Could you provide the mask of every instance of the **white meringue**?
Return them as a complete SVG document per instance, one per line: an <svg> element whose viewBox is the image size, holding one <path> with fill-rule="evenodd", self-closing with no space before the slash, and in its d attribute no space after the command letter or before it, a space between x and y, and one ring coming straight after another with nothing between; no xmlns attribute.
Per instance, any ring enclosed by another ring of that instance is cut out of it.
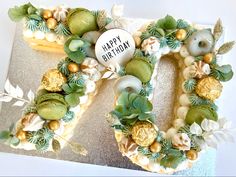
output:
<svg viewBox="0 0 236 177"><path fill-rule="evenodd" d="M193 56L187 56L184 60L185 65L188 66L192 65L194 63L195 59Z"/></svg>
<svg viewBox="0 0 236 177"><path fill-rule="evenodd" d="M182 106L178 108L177 111L177 118L181 119L185 119L188 111L189 109L190 108L186 106Z"/></svg>
<svg viewBox="0 0 236 177"><path fill-rule="evenodd" d="M189 53L186 47L187 46L182 46L180 50L180 55L184 58L190 55L189 54Z"/></svg>
<svg viewBox="0 0 236 177"><path fill-rule="evenodd" d="M34 34L35 39L37 39L41 40L45 38L45 33L41 31L35 31Z"/></svg>
<svg viewBox="0 0 236 177"><path fill-rule="evenodd" d="M179 98L179 103L183 106L189 106L191 103L189 99L189 98L188 94L182 94Z"/></svg>

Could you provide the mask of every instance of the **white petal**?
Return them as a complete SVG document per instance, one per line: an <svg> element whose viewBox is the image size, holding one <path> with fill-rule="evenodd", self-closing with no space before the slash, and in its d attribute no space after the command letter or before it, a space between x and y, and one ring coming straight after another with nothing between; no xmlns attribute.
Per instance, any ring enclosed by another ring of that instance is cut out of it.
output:
<svg viewBox="0 0 236 177"><path fill-rule="evenodd" d="M25 102L21 101L17 101L12 105L15 106L19 106L19 107L24 105Z"/></svg>
<svg viewBox="0 0 236 177"><path fill-rule="evenodd" d="M204 119L201 124L202 129L206 131L207 132L214 130L220 129L219 128L219 124L216 122L212 120Z"/></svg>
<svg viewBox="0 0 236 177"><path fill-rule="evenodd" d="M23 91L17 84L16 89L16 91L17 97L22 98L23 96Z"/></svg>
<svg viewBox="0 0 236 177"><path fill-rule="evenodd" d="M200 126L198 124L194 122L190 127L190 132L193 134L197 135L201 135L202 134L202 130Z"/></svg>
<svg viewBox="0 0 236 177"><path fill-rule="evenodd" d="M9 79L7 79L5 84L4 88L6 91L8 93L13 96L17 96L16 93L16 91L14 90L16 90L12 84L10 83Z"/></svg>
<svg viewBox="0 0 236 177"><path fill-rule="evenodd" d="M0 98L0 102L10 102L12 99L12 97L8 96L1 96Z"/></svg>
<svg viewBox="0 0 236 177"><path fill-rule="evenodd" d="M30 101L34 100L34 93L30 90L27 95L27 96L29 100Z"/></svg>

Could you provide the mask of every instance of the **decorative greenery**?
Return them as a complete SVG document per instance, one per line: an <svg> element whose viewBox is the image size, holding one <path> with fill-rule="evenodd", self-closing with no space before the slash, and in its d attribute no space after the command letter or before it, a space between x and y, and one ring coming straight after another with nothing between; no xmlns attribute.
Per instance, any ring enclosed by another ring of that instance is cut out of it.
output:
<svg viewBox="0 0 236 177"><path fill-rule="evenodd" d="M184 84L184 89L189 92L195 91L194 90L196 86L197 82L195 79L194 79L189 79L185 81Z"/></svg>
<svg viewBox="0 0 236 177"><path fill-rule="evenodd" d="M76 114L72 111L68 111L64 117L63 116L62 120L67 123L68 122L72 121L74 119L75 115Z"/></svg>
<svg viewBox="0 0 236 177"><path fill-rule="evenodd" d="M70 62L71 61L67 58L62 60L58 63L57 68L60 72L66 76L67 76L71 73L70 72L68 68L68 66Z"/></svg>
<svg viewBox="0 0 236 177"><path fill-rule="evenodd" d="M119 76L124 76L126 74L125 67L121 66L118 72L117 72Z"/></svg>
<svg viewBox="0 0 236 177"><path fill-rule="evenodd" d="M220 66L218 65L214 65L213 67L212 65L211 74L212 76L218 80L223 81L223 82L228 81L232 78L234 73L233 73L231 65L224 65Z"/></svg>
<svg viewBox="0 0 236 177"><path fill-rule="evenodd" d="M80 101L80 97L84 95L85 87L81 85L74 83L67 83L62 86L62 88L66 94L65 99L67 103L71 106L75 106L79 104Z"/></svg>
<svg viewBox="0 0 236 177"><path fill-rule="evenodd" d="M64 50L65 52L71 60L79 64L83 62L83 61L86 56L86 51L85 53L87 47L90 47L90 43L89 43L81 38L77 36L73 36L69 38L64 45Z"/></svg>
<svg viewBox="0 0 236 177"><path fill-rule="evenodd" d="M13 7L15 8L10 8L8 12L8 14L10 18L12 21L16 21L16 22L21 20L25 17L29 17L36 13L37 9L30 3L28 3L21 6L16 7L18 6Z"/></svg>
<svg viewBox="0 0 236 177"><path fill-rule="evenodd" d="M143 96L148 96L152 93L153 89L153 87L150 82L148 82L144 85L143 86L143 87L140 92L139 94Z"/></svg>
<svg viewBox="0 0 236 177"><path fill-rule="evenodd" d="M186 23L186 21L182 19L178 19L177 22L177 28L180 29L184 29L189 27L191 25L189 25L187 21Z"/></svg>
<svg viewBox="0 0 236 177"><path fill-rule="evenodd" d="M220 19L219 18L214 27L213 34L215 41L216 43L218 40L221 36L223 32L223 27L222 23Z"/></svg>
<svg viewBox="0 0 236 177"><path fill-rule="evenodd" d="M37 150L41 152L45 152L49 147L49 140L45 139L41 137L39 138L38 139L35 145L36 150Z"/></svg>
<svg viewBox="0 0 236 177"><path fill-rule="evenodd" d="M59 141L55 139L53 139L52 142L52 148L55 153L59 153L61 150L61 146Z"/></svg>
<svg viewBox="0 0 236 177"><path fill-rule="evenodd" d="M0 142L2 142L9 145L17 146L20 142L20 140L16 137L15 136L13 132L14 130L15 125L13 124L12 123L8 130L4 130L0 132Z"/></svg>
<svg viewBox="0 0 236 177"><path fill-rule="evenodd" d="M31 143L36 144L38 140L39 136L40 137L37 131L31 131L27 132L26 136L26 140Z"/></svg>
<svg viewBox="0 0 236 177"><path fill-rule="evenodd" d="M230 51L233 47L235 43L235 41L230 41L232 42L227 42L225 43L218 49L217 54L221 55L226 53Z"/></svg>
<svg viewBox="0 0 236 177"><path fill-rule="evenodd" d="M85 80L81 72L76 72L78 73L73 73L68 76L68 82L71 83L75 83L80 85L84 85L85 81Z"/></svg>
<svg viewBox="0 0 236 177"><path fill-rule="evenodd" d="M46 33L50 32L50 30L47 26L46 22L44 21L40 21L39 23L38 21L38 25L37 29L41 31ZM36 20L35 19L35 21L36 21Z"/></svg>
<svg viewBox="0 0 236 177"><path fill-rule="evenodd" d="M45 127L37 131L38 136L47 140L49 140L53 138L54 134L51 130Z"/></svg>
<svg viewBox="0 0 236 177"><path fill-rule="evenodd" d="M113 111L112 110L111 115L116 117L117 118L118 118L122 125L131 125L135 124L138 120L143 121L149 121L153 122L154 116L153 114L149 113L152 109L152 105L150 101L145 97L135 93L122 92L119 97L117 101L117 105Z"/></svg>
<svg viewBox="0 0 236 177"><path fill-rule="evenodd" d="M163 29L164 30L171 30L176 29L177 25L177 24L176 20L172 17L173 16L167 15L165 18L161 19L158 20L156 24L156 26Z"/></svg>
<svg viewBox="0 0 236 177"><path fill-rule="evenodd" d="M140 37L140 38L142 41L146 39L147 39L152 36L149 32L145 31L144 33L143 31Z"/></svg>
<svg viewBox="0 0 236 177"><path fill-rule="evenodd" d="M32 31L36 31L38 28L39 22L38 21L33 19L28 19L30 20L27 20L25 24L26 26L26 28L30 29Z"/></svg>
<svg viewBox="0 0 236 177"><path fill-rule="evenodd" d="M36 113L37 111L37 109L35 103L31 103L29 104L24 108L23 113L25 115L29 114L30 113Z"/></svg>
<svg viewBox="0 0 236 177"><path fill-rule="evenodd" d="M170 48L175 49L179 47L180 47L181 43L178 39L177 41L174 37L170 37L168 38L167 39L167 44Z"/></svg>
<svg viewBox="0 0 236 177"><path fill-rule="evenodd" d="M65 25L65 23L60 22L56 27L54 31L58 34L61 35L67 36L71 35L71 33L67 25Z"/></svg>

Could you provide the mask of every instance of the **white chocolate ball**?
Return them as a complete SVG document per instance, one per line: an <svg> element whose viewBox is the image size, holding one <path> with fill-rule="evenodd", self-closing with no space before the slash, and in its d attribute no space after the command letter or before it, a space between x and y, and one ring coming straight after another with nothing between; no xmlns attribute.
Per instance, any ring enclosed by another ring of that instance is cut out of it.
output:
<svg viewBox="0 0 236 177"><path fill-rule="evenodd" d="M186 47L187 46L182 46L180 50L180 55L184 58L190 55L189 54L189 53Z"/></svg>
<svg viewBox="0 0 236 177"><path fill-rule="evenodd" d="M185 119L188 111L189 109L190 108L186 106L182 106L178 108L177 111L177 118L180 119Z"/></svg>
<svg viewBox="0 0 236 177"><path fill-rule="evenodd" d="M35 31L34 34L35 39L37 39L41 40L45 38L45 33L41 31Z"/></svg>
<svg viewBox="0 0 236 177"><path fill-rule="evenodd" d="M88 95L84 95L80 97L80 104L85 104L88 100Z"/></svg>
<svg viewBox="0 0 236 177"><path fill-rule="evenodd" d="M173 127L177 129L178 129L184 126L185 124L185 123L184 119L175 119L173 122Z"/></svg>
<svg viewBox="0 0 236 177"><path fill-rule="evenodd" d="M166 133L166 138L168 139L170 139L177 133L177 129L176 129L172 127L168 129Z"/></svg>
<svg viewBox="0 0 236 177"><path fill-rule="evenodd" d="M27 29L26 28L23 32L24 37L29 38L35 37L34 36L34 32L30 31L32 30Z"/></svg>
<svg viewBox="0 0 236 177"><path fill-rule="evenodd" d="M189 99L188 94L182 94L179 98L179 103L183 106L189 106L191 103Z"/></svg>
<svg viewBox="0 0 236 177"><path fill-rule="evenodd" d="M196 59L192 56L187 56L184 60L185 65L188 66L192 65L195 60Z"/></svg>
<svg viewBox="0 0 236 177"><path fill-rule="evenodd" d="M50 42L55 42L57 38L57 35L55 33L49 32L50 33L46 33L46 39Z"/></svg>

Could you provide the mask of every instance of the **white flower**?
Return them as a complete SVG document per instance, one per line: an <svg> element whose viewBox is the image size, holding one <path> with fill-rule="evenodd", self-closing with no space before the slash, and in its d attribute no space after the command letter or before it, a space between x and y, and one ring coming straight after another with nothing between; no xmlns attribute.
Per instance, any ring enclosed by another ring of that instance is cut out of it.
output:
<svg viewBox="0 0 236 177"><path fill-rule="evenodd" d="M62 6L58 6L57 8L56 6L55 12L54 10L53 17L59 22L60 21L64 22L66 20L67 12L68 14L68 9L66 7Z"/></svg>
<svg viewBox="0 0 236 177"><path fill-rule="evenodd" d="M118 18L122 16L123 16L123 12L124 6L122 5L113 5L111 12L113 18Z"/></svg>
<svg viewBox="0 0 236 177"><path fill-rule="evenodd" d="M142 42L141 47L142 51L144 51L147 56L147 54L151 55L157 53L160 48L160 44L159 40L155 37L151 37L147 39L146 39Z"/></svg>
<svg viewBox="0 0 236 177"><path fill-rule="evenodd" d="M190 127L190 132L193 134L198 136L202 135L202 130L200 126L196 123L194 122Z"/></svg>
<svg viewBox="0 0 236 177"><path fill-rule="evenodd" d="M204 119L201 124L202 129L207 132L213 131L219 129L219 125L216 121L205 119Z"/></svg>
<svg viewBox="0 0 236 177"><path fill-rule="evenodd" d="M42 128L43 128L43 126L45 122L44 120L37 115L35 114L30 114L33 115L28 117L28 121L24 126L23 130L26 131L36 131Z"/></svg>
<svg viewBox="0 0 236 177"><path fill-rule="evenodd" d="M207 75L209 75L211 71L210 66L209 64L204 64L202 68L202 71Z"/></svg>
<svg viewBox="0 0 236 177"><path fill-rule="evenodd" d="M179 133L175 134L172 138L172 142L173 146L179 149L180 150L187 151L185 150L190 150L191 146L191 141L187 134L185 133Z"/></svg>

